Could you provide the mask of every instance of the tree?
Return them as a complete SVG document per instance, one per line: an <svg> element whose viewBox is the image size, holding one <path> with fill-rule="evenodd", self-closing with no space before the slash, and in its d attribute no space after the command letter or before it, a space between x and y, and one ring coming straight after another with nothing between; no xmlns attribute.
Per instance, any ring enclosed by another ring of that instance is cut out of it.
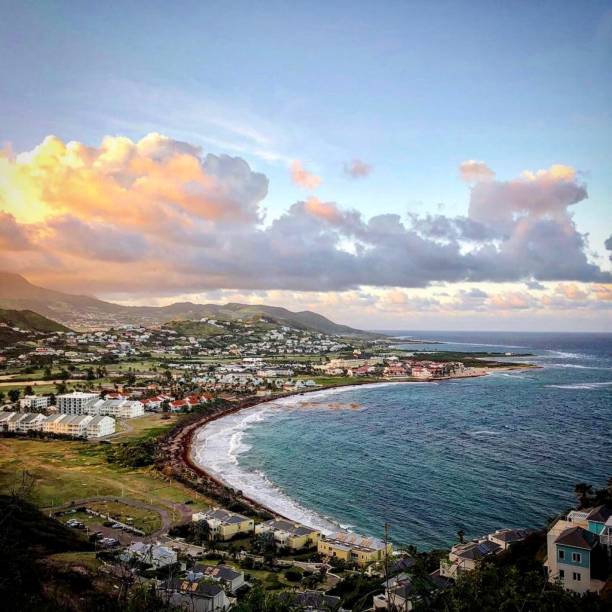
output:
<svg viewBox="0 0 612 612"><path fill-rule="evenodd" d="M33 395L34 393L33 387L31 385L27 385L24 390L24 395Z"/></svg>
<svg viewBox="0 0 612 612"><path fill-rule="evenodd" d="M8 396L11 403L13 403L17 402L20 396L20 390L18 389L12 389L8 391Z"/></svg>
<svg viewBox="0 0 612 612"><path fill-rule="evenodd" d="M460 529L457 533L458 539L459 537L459 541L462 545L465 541L465 533L463 529Z"/></svg>
<svg viewBox="0 0 612 612"><path fill-rule="evenodd" d="M575 494L578 502L579 508L590 506L589 501L593 493L593 486L589 484L585 483L579 483L575 485Z"/></svg>

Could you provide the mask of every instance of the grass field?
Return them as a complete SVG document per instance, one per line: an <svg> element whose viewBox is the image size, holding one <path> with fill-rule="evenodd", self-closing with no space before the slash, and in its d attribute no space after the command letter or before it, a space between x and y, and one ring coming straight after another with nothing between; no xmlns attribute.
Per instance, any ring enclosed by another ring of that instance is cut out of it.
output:
<svg viewBox="0 0 612 612"><path fill-rule="evenodd" d="M172 509L172 503L183 503L188 500L193 503L194 510L208 507L210 501L177 482L167 479L152 468L125 468L106 462L106 444L80 441L46 440L19 438L0 438L0 491L7 492L19 486L24 470L35 479L30 501L41 507L57 506L74 500L98 496L126 497ZM162 419L162 415L151 415L126 422L129 429L116 437L115 442L124 442L132 439L153 436L169 429L176 420L176 415L167 421Z"/></svg>
<svg viewBox="0 0 612 612"><path fill-rule="evenodd" d="M133 419L120 421L120 432L112 438L112 442L124 442L134 438L155 437L170 430L180 417L178 415L149 414Z"/></svg>

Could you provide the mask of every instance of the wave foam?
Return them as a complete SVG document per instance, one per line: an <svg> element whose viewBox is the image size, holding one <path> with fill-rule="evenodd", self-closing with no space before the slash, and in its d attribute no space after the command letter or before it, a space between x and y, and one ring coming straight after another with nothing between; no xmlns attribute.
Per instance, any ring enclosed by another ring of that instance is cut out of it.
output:
<svg viewBox="0 0 612 612"><path fill-rule="evenodd" d="M274 511L286 517L322 531L327 534L338 531L342 526L329 518L302 506L269 480L265 474L256 470L247 470L240 465L239 456L251 449L243 440L245 432L255 424L270 418L279 410L297 410L305 400L306 395L293 395L287 397L269 401L226 416L211 422L201 428L194 438L192 451L194 461L204 469L229 486L240 491L246 496ZM311 392L307 394L308 401L323 400L328 397L356 388L356 386L348 386ZM392 385L424 383L390 382L359 385L359 389Z"/></svg>
<svg viewBox="0 0 612 612"><path fill-rule="evenodd" d="M612 385L612 381L608 381L606 382L577 383L569 384L556 384L546 385L546 387L553 388L565 389L584 390L594 390L606 387Z"/></svg>

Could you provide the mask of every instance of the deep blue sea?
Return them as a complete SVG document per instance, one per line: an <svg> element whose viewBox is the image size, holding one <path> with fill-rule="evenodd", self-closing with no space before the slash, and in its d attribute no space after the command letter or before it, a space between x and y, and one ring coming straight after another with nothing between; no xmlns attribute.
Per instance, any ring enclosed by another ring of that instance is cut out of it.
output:
<svg viewBox="0 0 612 612"><path fill-rule="evenodd" d="M322 392L269 403L213 423L200 433L200 460L237 488L284 513L329 531L340 525L366 535L382 536L385 521L390 524L390 537L397 545L414 544L424 549L452 545L459 529L474 537L504 526L542 527L548 518L572 505L574 485L581 481L603 486L612 473L612 334L449 332L401 332L405 335L444 343L406 346L410 350L529 352L535 355L523 360L543 366L539 369L494 373L485 377L432 383L395 384Z"/></svg>

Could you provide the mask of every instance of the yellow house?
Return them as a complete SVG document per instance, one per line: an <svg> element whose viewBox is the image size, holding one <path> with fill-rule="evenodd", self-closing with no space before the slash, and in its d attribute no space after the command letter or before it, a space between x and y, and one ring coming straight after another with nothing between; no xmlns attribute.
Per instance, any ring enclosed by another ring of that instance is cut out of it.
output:
<svg viewBox="0 0 612 612"><path fill-rule="evenodd" d="M239 534L248 534L254 532L254 520L239 514L220 508L214 508L206 512L195 513L191 516L194 522L201 521L205 521L209 527L211 539L226 541Z"/></svg>
<svg viewBox="0 0 612 612"><path fill-rule="evenodd" d="M299 550L305 548L309 548L317 545L320 537L320 532L306 526L283 519L274 519L257 525L255 528L255 534L268 533L272 533L277 546L281 547L285 547L292 550Z"/></svg>
<svg viewBox="0 0 612 612"><path fill-rule="evenodd" d="M392 546L389 542L385 547L385 543L375 538L368 538L347 532L339 532L331 536L325 536L320 539L318 543L318 552L324 557L329 559L334 558L339 559L362 566L375 562L383 560L385 556L385 549L388 555L392 553Z"/></svg>

